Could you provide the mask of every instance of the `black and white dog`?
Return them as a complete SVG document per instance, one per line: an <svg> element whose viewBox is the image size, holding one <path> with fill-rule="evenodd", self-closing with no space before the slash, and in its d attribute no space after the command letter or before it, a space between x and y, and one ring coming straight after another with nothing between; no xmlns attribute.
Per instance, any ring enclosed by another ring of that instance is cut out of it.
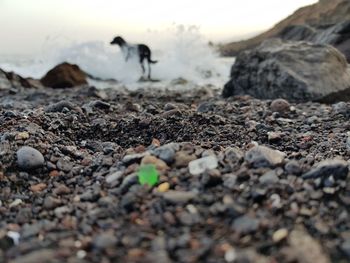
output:
<svg viewBox="0 0 350 263"><path fill-rule="evenodd" d="M147 45L143 44L138 44L132 45L127 43L122 37L118 36L113 39L113 41L109 44L114 45L116 44L119 45L125 57L126 62L129 58L136 55L138 57L142 70L143 74L145 74L145 69L144 62L145 58L147 63L148 61L148 79L151 79L151 70L150 63L154 64L158 62L151 59L151 51L149 47Z"/></svg>

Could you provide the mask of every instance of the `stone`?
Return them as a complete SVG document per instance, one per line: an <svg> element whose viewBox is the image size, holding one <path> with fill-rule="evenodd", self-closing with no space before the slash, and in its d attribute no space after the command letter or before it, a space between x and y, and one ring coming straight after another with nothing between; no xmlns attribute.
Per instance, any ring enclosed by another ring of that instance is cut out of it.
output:
<svg viewBox="0 0 350 263"><path fill-rule="evenodd" d="M332 111L336 114L341 114L346 115L349 111L350 108L349 107L347 103L343 101L341 101L332 105Z"/></svg>
<svg viewBox="0 0 350 263"><path fill-rule="evenodd" d="M171 185L167 182L165 182L161 184L157 187L158 192L162 192L160 193L167 192L169 190L170 186Z"/></svg>
<svg viewBox="0 0 350 263"><path fill-rule="evenodd" d="M12 201L9 205L10 208L15 207L16 207L22 204L24 202L22 200L17 198L17 200L16 198L13 202Z"/></svg>
<svg viewBox="0 0 350 263"><path fill-rule="evenodd" d="M37 150L31 147L27 146L22 146L17 152L17 163L20 169L26 171L28 171L39 168L44 166L44 162L45 162L43 155Z"/></svg>
<svg viewBox="0 0 350 263"><path fill-rule="evenodd" d="M245 161L246 161L251 165L256 168L263 167L274 167L283 163L285 157L284 153L277 150L274 150L265 146L255 146L249 150L245 155Z"/></svg>
<svg viewBox="0 0 350 263"><path fill-rule="evenodd" d="M233 147L227 147L225 151L225 160L232 163L240 162L244 157L244 153L239 148Z"/></svg>
<svg viewBox="0 0 350 263"><path fill-rule="evenodd" d="M278 230L273 233L272 240L276 243L277 243L287 238L288 234L288 230L284 228Z"/></svg>
<svg viewBox="0 0 350 263"><path fill-rule="evenodd" d="M113 173L106 176L106 179L105 179L108 184L110 184L114 183L114 182L119 180L121 177L122 179L123 173L122 171L117 171Z"/></svg>
<svg viewBox="0 0 350 263"><path fill-rule="evenodd" d="M60 206L63 203L58 199L54 198L50 196L49 196L45 198L43 206L45 209L50 210L54 209Z"/></svg>
<svg viewBox="0 0 350 263"><path fill-rule="evenodd" d="M288 101L284 99L277 99L273 100L270 106L271 111L275 112L284 113L290 111L290 105Z"/></svg>
<svg viewBox="0 0 350 263"><path fill-rule="evenodd" d="M314 25L292 25L287 27L281 32L277 36L282 39L286 40L303 41L307 41L319 44L328 44L332 45L345 55L348 62L350 62L350 50L349 45L350 39L349 35L350 25L350 21L345 19L341 22L337 23L330 23L327 25L320 26Z"/></svg>
<svg viewBox="0 0 350 263"><path fill-rule="evenodd" d="M350 69L344 56L336 49L328 45L320 45L304 42L299 42L283 41L279 39L271 39L264 42L258 47L254 49L240 53L231 69L231 80L225 86L222 93L223 97L227 97L239 95L250 95L260 99L276 99L281 98L296 102L317 101L330 103L350 99Z"/></svg>
<svg viewBox="0 0 350 263"><path fill-rule="evenodd" d="M230 56L236 56L238 53L256 46L266 39L273 37L277 37L289 40L314 42L317 43L326 43L331 44L345 54L349 60L349 45L348 41L349 37L348 30L348 26L350 18L350 2L346 0L335 0L331 1L325 0L320 0L311 5L303 6L291 15L279 22L272 28L252 38L237 42L230 43L220 46L220 50L223 55Z"/></svg>
<svg viewBox="0 0 350 263"><path fill-rule="evenodd" d="M88 84L87 77L86 73L81 70L79 66L71 64L65 62L58 65L52 69L41 79L41 83L46 87L57 88L69 88L77 86L84 85Z"/></svg>
<svg viewBox="0 0 350 263"><path fill-rule="evenodd" d="M284 168L285 170L288 174L299 175L302 171L302 170L298 161L296 160L291 160L287 162Z"/></svg>
<svg viewBox="0 0 350 263"><path fill-rule="evenodd" d="M59 170L66 172L70 172L73 168L74 164L67 159L69 158L64 157L62 158L61 158L57 161L56 165Z"/></svg>
<svg viewBox="0 0 350 263"><path fill-rule="evenodd" d="M289 242L294 254L297 258L297 262L304 263L311 263L315 262L326 263L330 263L331 261L329 257L324 250L318 241L312 238L305 230L301 228L297 228L290 233L289 238Z"/></svg>
<svg viewBox="0 0 350 263"><path fill-rule="evenodd" d="M64 100L61 100L61 101L51 104L47 107L45 109L46 112L62 112L64 108L66 108L70 110L73 110L77 107L72 102Z"/></svg>
<svg viewBox="0 0 350 263"><path fill-rule="evenodd" d="M350 258L350 239L345 240L343 243L342 243L340 247L342 251L346 256L349 260Z"/></svg>
<svg viewBox="0 0 350 263"><path fill-rule="evenodd" d="M25 140L29 138L29 136L30 136L28 132L21 132L17 133L17 134L15 138L17 140Z"/></svg>
<svg viewBox="0 0 350 263"><path fill-rule="evenodd" d="M233 174L225 174L223 177L223 185L228 188L230 189L234 189L235 185L236 187L237 179L237 175Z"/></svg>
<svg viewBox="0 0 350 263"><path fill-rule="evenodd" d="M209 170L214 169L218 167L218 161L216 156L206 156L208 157L203 157L199 159L191 161L188 166L190 174L195 175L199 175L207 170Z"/></svg>
<svg viewBox="0 0 350 263"><path fill-rule="evenodd" d="M186 203L193 199L197 196L197 194L193 192L179 191L172 190L164 193L162 195L165 200L171 203L177 204L181 204Z"/></svg>
<svg viewBox="0 0 350 263"><path fill-rule="evenodd" d="M270 170L272 171L269 171L265 173L261 176L259 178L259 182L266 185L274 184L278 182L279 180L279 179L275 171L274 170Z"/></svg>
<svg viewBox="0 0 350 263"><path fill-rule="evenodd" d="M41 192L47 188L47 185L44 183L40 183L38 184L32 185L30 188L31 191L34 192Z"/></svg>
<svg viewBox="0 0 350 263"><path fill-rule="evenodd" d="M56 257L57 251L58 250L52 249L41 249L29 253L24 256L20 257L17 258L9 261L9 263L31 263L35 262L46 263L53 263L58 261L60 260Z"/></svg>
<svg viewBox="0 0 350 263"><path fill-rule="evenodd" d="M320 162L313 166L311 170L308 172L303 174L301 178L307 179L311 179L315 178L324 177L322 178L333 176L334 180L340 179L344 179L347 177L349 170L349 164L347 161L340 159L331 159L329 160L325 160Z"/></svg>
<svg viewBox="0 0 350 263"><path fill-rule="evenodd" d="M21 76L12 72L7 72L1 69L0 70L0 90L10 90L14 88L18 88L22 87L29 88L36 88L36 85L34 85L34 79L32 82L30 79L21 77Z"/></svg>
<svg viewBox="0 0 350 263"><path fill-rule="evenodd" d="M149 153L145 152L142 153L130 154L123 157L122 162L126 164L127 165L128 165L139 162L141 160L147 155L149 155Z"/></svg>
<svg viewBox="0 0 350 263"><path fill-rule="evenodd" d="M252 233L258 230L260 224L258 219L248 216L244 215L245 216L241 216L235 219L232 225L232 228L237 232L244 235Z"/></svg>
<svg viewBox="0 0 350 263"><path fill-rule="evenodd" d="M152 153L160 159L167 163L168 165L172 164L175 160L175 151L172 147L168 145L165 145L155 149Z"/></svg>
<svg viewBox="0 0 350 263"><path fill-rule="evenodd" d="M112 233L102 233L94 238L93 242L93 246L97 248L98 249L104 249L112 247L116 245L118 240L117 240L116 236Z"/></svg>
<svg viewBox="0 0 350 263"><path fill-rule="evenodd" d="M175 167L179 168L188 166L188 164L192 161L197 159L195 155L189 154L184 151L178 151L180 152L176 152L175 159Z"/></svg>
<svg viewBox="0 0 350 263"><path fill-rule="evenodd" d="M274 142L280 140L282 136L282 133L278 132L268 132L267 134L269 143L270 142Z"/></svg>
<svg viewBox="0 0 350 263"><path fill-rule="evenodd" d="M157 158L154 156L150 155L146 155L141 161L141 165L144 165L153 164L159 172L164 172L168 170L169 168L167 164L162 160Z"/></svg>

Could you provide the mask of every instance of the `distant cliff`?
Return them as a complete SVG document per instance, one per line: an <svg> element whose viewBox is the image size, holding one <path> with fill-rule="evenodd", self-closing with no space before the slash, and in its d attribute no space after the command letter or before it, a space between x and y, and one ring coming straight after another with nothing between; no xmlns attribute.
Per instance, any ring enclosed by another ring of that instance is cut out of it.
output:
<svg viewBox="0 0 350 263"><path fill-rule="evenodd" d="M223 56L234 56L241 51L255 47L266 39L276 36L278 36L286 30L289 26L300 25L309 26L318 30L324 28L328 28L335 25L335 24L350 20L350 0L319 0L318 3L301 8L291 15L277 24L269 30L255 37L242 41L225 44L220 46L220 51Z"/></svg>

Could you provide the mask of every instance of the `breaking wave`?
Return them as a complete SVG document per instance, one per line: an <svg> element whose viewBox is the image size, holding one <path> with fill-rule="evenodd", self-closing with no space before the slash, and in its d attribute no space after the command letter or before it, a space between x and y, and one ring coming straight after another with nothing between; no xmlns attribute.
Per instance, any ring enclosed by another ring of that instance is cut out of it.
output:
<svg viewBox="0 0 350 263"><path fill-rule="evenodd" d="M220 58L216 51L201 34L199 28L195 26L184 26L178 25L165 30L153 31L148 31L145 35L144 40L139 40L151 46L152 52L152 60L158 60L158 63L152 65L152 78L162 81L171 81L181 78L199 85L208 84L216 86L221 85L228 80L229 70L233 60L229 59ZM103 79L115 79L123 83L132 83L140 79L141 73L141 69L136 58L125 62L124 58L118 46L110 46L108 42L96 41L92 41L83 43L63 44L53 40L49 40L43 46L42 54L38 57L29 59L19 58L9 58L0 60L0 67L6 70L11 70L24 76L38 78L42 77L49 69L58 64L65 61L79 65L85 71L95 77Z"/></svg>

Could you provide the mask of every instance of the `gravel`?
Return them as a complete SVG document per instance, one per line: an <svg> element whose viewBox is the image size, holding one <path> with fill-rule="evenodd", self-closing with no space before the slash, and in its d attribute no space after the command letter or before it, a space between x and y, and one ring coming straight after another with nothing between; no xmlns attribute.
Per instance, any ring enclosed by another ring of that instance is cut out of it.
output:
<svg viewBox="0 0 350 263"><path fill-rule="evenodd" d="M350 224L348 217L350 201L350 185L348 172L350 122L347 116L350 103L330 105L315 103L296 104L257 100L246 96L222 99L217 91L208 92L207 88L184 91L170 91L149 89L132 91L107 89L100 91L91 87L81 87L63 90L18 88L16 93L0 89L0 262L157 262L348 262L350 258L349 248ZM152 187L139 185L138 168L147 163L155 164L159 172L158 183ZM19 233L14 235L16 243L7 233Z"/></svg>

